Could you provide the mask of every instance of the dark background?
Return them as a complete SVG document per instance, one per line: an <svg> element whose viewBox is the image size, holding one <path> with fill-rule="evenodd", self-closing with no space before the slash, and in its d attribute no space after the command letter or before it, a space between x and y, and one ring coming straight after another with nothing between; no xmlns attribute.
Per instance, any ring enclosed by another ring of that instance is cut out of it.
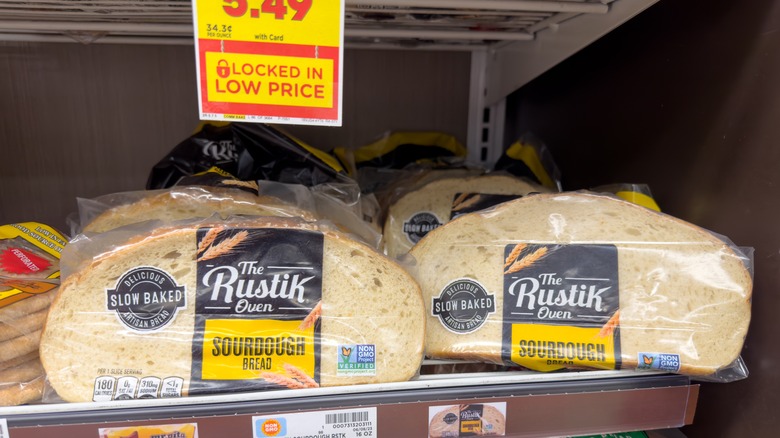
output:
<svg viewBox="0 0 780 438"><path fill-rule="evenodd" d="M778 258L780 239L776 218L780 215L780 37L780 1L664 0L517 91L508 101L507 140L531 130L551 148L563 174L565 189L580 189L614 182L647 183L664 211L726 235L739 245L755 247L755 280L752 323L742 355L751 373L748 379L728 384L703 384L693 425L682 429L687 436L777 436L780 389L776 367L780 360L780 349L774 343L779 334L777 313L780 308Z"/></svg>

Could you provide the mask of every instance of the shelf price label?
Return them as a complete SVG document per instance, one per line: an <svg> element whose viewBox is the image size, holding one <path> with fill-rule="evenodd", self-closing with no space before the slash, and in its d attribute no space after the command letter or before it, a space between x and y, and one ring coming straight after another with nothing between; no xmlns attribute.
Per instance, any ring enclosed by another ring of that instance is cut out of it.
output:
<svg viewBox="0 0 780 438"><path fill-rule="evenodd" d="M217 120L340 126L341 122L344 0L193 0L193 12L200 115L202 120Z"/></svg>

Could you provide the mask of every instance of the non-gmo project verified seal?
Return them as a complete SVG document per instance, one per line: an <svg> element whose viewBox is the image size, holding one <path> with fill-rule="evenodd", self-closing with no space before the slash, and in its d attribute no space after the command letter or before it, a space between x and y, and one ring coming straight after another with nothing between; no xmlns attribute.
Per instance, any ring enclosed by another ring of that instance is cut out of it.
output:
<svg viewBox="0 0 780 438"><path fill-rule="evenodd" d="M339 345L338 349L337 376L372 376L376 375L376 349L374 344L356 344L354 345Z"/></svg>
<svg viewBox="0 0 780 438"><path fill-rule="evenodd" d="M638 355L638 369L642 369L649 370L654 369L664 371L674 372L675 373L680 371L680 356L676 354L653 353L639 352Z"/></svg>

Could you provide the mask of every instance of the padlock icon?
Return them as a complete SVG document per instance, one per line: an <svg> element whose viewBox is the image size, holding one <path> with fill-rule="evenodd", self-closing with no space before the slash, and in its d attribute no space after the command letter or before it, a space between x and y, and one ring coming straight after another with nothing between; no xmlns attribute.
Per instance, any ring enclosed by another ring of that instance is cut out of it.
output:
<svg viewBox="0 0 780 438"><path fill-rule="evenodd" d="M227 78L230 74L230 68L227 61L228 60L222 60L218 61L217 68L217 73L219 77L223 78Z"/></svg>

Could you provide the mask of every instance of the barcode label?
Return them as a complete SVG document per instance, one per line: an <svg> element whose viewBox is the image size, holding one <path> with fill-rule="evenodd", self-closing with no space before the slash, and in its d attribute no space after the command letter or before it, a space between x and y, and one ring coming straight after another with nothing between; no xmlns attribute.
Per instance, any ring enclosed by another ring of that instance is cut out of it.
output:
<svg viewBox="0 0 780 438"><path fill-rule="evenodd" d="M335 424L357 422L364 422L369 420L369 413L366 411L362 411L360 412L350 412L330 414L326 414L326 424Z"/></svg>
<svg viewBox="0 0 780 438"><path fill-rule="evenodd" d="M0 438L9 438L10 436L9 432L8 431L7 420L5 419L0 419Z"/></svg>
<svg viewBox="0 0 780 438"><path fill-rule="evenodd" d="M280 437L295 438L377 438L377 407L364 407L359 408L284 414L282 413L270 416L253 416L254 438Z"/></svg>

